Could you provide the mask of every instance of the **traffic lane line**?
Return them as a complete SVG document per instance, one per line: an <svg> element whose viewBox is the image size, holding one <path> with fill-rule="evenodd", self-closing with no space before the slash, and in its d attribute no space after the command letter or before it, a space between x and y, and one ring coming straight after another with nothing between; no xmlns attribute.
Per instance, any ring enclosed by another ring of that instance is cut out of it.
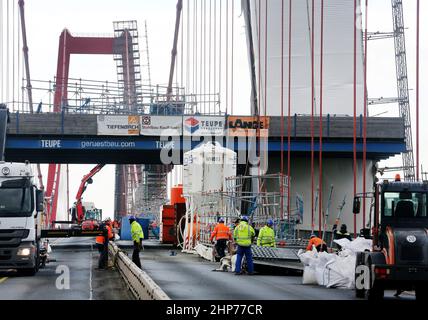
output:
<svg viewBox="0 0 428 320"><path fill-rule="evenodd" d="M4 282L9 278L6 277L2 277L4 278L0 278L0 284Z"/></svg>

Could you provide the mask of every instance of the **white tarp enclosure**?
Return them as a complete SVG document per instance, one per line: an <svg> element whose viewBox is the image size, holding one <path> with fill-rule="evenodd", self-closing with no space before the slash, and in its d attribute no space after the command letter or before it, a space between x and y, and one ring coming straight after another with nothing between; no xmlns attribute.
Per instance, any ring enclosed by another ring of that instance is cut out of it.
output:
<svg viewBox="0 0 428 320"><path fill-rule="evenodd" d="M183 161L183 195L186 199L186 220L184 232L184 240L183 251L192 252L199 242L204 243L209 243L209 237L219 217L227 217L227 201L222 196L226 188L226 180L227 178L236 176L237 164L237 156L235 151L223 147L217 142L210 142L200 145L194 149L185 153Z"/></svg>
<svg viewBox="0 0 428 320"><path fill-rule="evenodd" d="M254 57L255 79L259 93L259 100L260 106L265 106L265 98L267 105L266 115L281 115L281 43L284 49L284 96L287 103L288 85L289 10L289 0L242 0L242 8L246 17L247 28L247 43L250 51L251 42L249 36L252 40ZM323 114L342 114L353 115L354 57L354 0L329 0L324 2L324 19L323 88ZM311 114L312 66L312 47L311 43L312 27L312 0L292 1L291 22L291 114ZM319 108L321 12L320 1L314 1L314 34L315 110L319 115ZM363 49L360 0L358 0L357 15L357 115L363 113L364 101L363 80ZM281 28L282 22L281 16L282 3L284 3L284 42L282 42ZM260 107L261 114L264 114L264 108ZM251 52L249 52L250 61L251 65ZM265 83L267 88L265 93Z"/></svg>

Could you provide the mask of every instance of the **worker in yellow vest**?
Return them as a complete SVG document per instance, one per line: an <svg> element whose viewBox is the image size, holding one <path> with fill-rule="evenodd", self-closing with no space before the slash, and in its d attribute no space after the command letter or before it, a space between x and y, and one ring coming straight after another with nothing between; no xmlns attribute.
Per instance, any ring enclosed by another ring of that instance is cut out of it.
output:
<svg viewBox="0 0 428 320"><path fill-rule="evenodd" d="M132 260L141 270L141 265L140 258L139 254L142 247L142 241L144 238L144 234L141 225L137 222L135 217L130 215L129 219L131 226L131 235L133 242L133 249Z"/></svg>
<svg viewBox="0 0 428 320"><path fill-rule="evenodd" d="M273 220L269 219L264 227L261 228L257 239L257 244L258 246L269 247L276 247L275 238L275 233L273 229Z"/></svg>
<svg viewBox="0 0 428 320"><path fill-rule="evenodd" d="M248 274L252 275L254 272L253 260L252 256L251 245L255 236L255 231L248 223L248 217L243 216L238 226L234 230L233 236L238 247L237 250L237 256L235 268L235 275L241 274L241 268L243 256L245 255L247 264L247 268Z"/></svg>

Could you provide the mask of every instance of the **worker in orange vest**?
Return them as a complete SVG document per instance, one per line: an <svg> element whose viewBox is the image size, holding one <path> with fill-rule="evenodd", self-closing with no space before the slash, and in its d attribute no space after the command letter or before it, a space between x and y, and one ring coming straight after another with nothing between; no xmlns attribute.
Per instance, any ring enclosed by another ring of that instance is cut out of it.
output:
<svg viewBox="0 0 428 320"><path fill-rule="evenodd" d="M109 240L113 240L115 238L114 237L111 226L111 221L110 219L106 219L100 226L100 230L101 230L107 233L107 238L103 235L101 235L97 236L95 241L96 243L97 248L100 255L98 263L98 269L105 269L107 268L108 258L108 244Z"/></svg>
<svg viewBox="0 0 428 320"><path fill-rule="evenodd" d="M327 251L327 246L325 242L320 238L315 235L316 234L311 234L310 239L308 245L306 249L307 251L311 251L314 245L318 252L323 251L321 252Z"/></svg>
<svg viewBox="0 0 428 320"><path fill-rule="evenodd" d="M211 235L210 240L212 243L215 237L216 241L215 248L220 258L223 258L225 255L225 250L227 246L227 241L232 239L231 233L229 227L224 224L224 219L220 218Z"/></svg>

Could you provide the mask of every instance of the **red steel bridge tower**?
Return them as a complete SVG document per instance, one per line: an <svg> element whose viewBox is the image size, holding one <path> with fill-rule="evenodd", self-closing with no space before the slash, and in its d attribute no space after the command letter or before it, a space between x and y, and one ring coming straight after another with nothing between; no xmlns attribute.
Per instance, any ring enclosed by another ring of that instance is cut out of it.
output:
<svg viewBox="0 0 428 320"><path fill-rule="evenodd" d="M114 37L83 37L74 36L65 28L60 36L54 99L54 112L67 112L68 98L67 90L69 74L70 58L71 54L111 54L116 62L119 87L123 92L123 100L119 109L115 109L116 113L137 114L137 100L141 92L141 78L137 23L136 21L120 21L114 23ZM133 165L116 165L115 199L115 218L131 213L133 192L142 180L141 166ZM61 175L61 164L49 164L46 190L46 197L51 200L47 204L48 220L51 225L56 221L56 216L58 200L58 191Z"/></svg>

